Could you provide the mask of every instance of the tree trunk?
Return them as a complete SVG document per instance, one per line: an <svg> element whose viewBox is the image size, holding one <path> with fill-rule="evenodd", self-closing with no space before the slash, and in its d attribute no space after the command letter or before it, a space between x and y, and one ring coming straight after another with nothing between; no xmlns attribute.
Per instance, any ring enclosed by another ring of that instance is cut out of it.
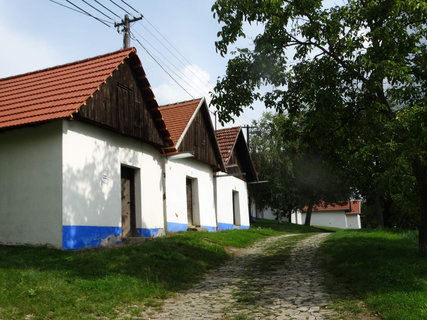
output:
<svg viewBox="0 0 427 320"><path fill-rule="evenodd" d="M305 226L310 226L311 220L311 216L314 203L314 196L310 198L308 208L306 214L305 222Z"/></svg>
<svg viewBox="0 0 427 320"><path fill-rule="evenodd" d="M381 195L377 187L375 190L375 206L377 221L377 226L380 228L384 228L384 220L383 213L381 205Z"/></svg>
<svg viewBox="0 0 427 320"><path fill-rule="evenodd" d="M421 219L419 227L419 254L423 256L427 256L427 166L420 161L420 159L415 159L412 166L414 175L416 179L416 183L418 192L420 199L420 207Z"/></svg>

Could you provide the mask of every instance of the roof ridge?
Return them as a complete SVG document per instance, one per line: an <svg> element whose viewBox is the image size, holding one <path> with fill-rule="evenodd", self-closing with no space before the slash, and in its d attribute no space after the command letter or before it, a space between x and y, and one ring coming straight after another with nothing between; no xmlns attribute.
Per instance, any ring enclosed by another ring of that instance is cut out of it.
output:
<svg viewBox="0 0 427 320"><path fill-rule="evenodd" d="M235 127L225 128L217 129L216 132L230 130L228 131L235 129L241 129L241 126L233 126Z"/></svg>
<svg viewBox="0 0 427 320"><path fill-rule="evenodd" d="M178 102L168 104L160 106L159 106L160 108L176 106L182 104L186 103L191 102L199 101L203 99L203 97L199 97L201 98L196 98L188 100L186 100Z"/></svg>
<svg viewBox="0 0 427 320"><path fill-rule="evenodd" d="M21 74L11 76L4 78L0 78L0 82L2 81L9 80L20 77L43 72L54 70L60 68L67 67L76 64L78 64L101 58L110 56L111 55L117 54L121 52L129 51L129 53L133 51L136 52L136 48L134 47L129 47L131 48L122 49L112 52L104 54L99 55L92 57L71 62L50 67L42 69L36 70Z"/></svg>

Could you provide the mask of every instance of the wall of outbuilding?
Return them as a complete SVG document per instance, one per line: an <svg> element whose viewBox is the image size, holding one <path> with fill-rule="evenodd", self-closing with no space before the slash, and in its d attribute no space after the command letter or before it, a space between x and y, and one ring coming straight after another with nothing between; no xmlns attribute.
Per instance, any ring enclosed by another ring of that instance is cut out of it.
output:
<svg viewBox="0 0 427 320"><path fill-rule="evenodd" d="M213 173L212 168L207 164L190 158L184 159L165 159L165 174L166 200L167 232L186 231L188 226L187 211L186 178L193 179L193 203L196 214L195 225L205 228L209 231L216 231L216 226Z"/></svg>
<svg viewBox="0 0 427 320"><path fill-rule="evenodd" d="M347 228L346 215L344 211L324 211L320 212L313 212L311 218L311 225L318 226L326 226L330 227L343 228L343 229ZM305 221L306 213L301 213L302 225Z"/></svg>
<svg viewBox="0 0 427 320"><path fill-rule="evenodd" d="M246 229L250 226L249 218L248 195L247 186L246 182L236 177L230 176L226 176L222 173L220 173L216 179L216 189L218 229L219 230L224 230L236 228ZM238 210L239 214L238 225L233 225L233 191L238 192Z"/></svg>
<svg viewBox="0 0 427 320"><path fill-rule="evenodd" d="M61 120L27 127L15 128L0 132L0 244L16 244L49 245L60 248L62 247L61 227L62 223L62 204L61 140L62 136Z"/></svg>
<svg viewBox="0 0 427 320"><path fill-rule="evenodd" d="M358 214L346 214L347 226L348 229L359 229L361 228L361 224L360 215Z"/></svg>
<svg viewBox="0 0 427 320"><path fill-rule="evenodd" d="M63 233L63 249L76 249L84 247L93 247L121 243L121 179L120 172L121 166L127 166L133 168L135 173L135 210L137 235L151 237L163 234L162 176L161 157L159 151L153 147L138 140L129 138L98 127L77 121L63 121L63 181L62 185L63 211L62 229Z"/></svg>

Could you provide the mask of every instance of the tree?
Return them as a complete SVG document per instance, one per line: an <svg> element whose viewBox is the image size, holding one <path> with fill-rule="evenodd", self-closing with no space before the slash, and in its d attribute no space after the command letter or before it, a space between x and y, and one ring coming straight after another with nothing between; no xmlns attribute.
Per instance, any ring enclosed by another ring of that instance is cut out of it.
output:
<svg viewBox="0 0 427 320"><path fill-rule="evenodd" d="M229 60L225 76L216 83L212 103L218 108L220 121L229 121L258 99L264 102L267 107L286 113L291 117L303 113L305 122L304 137L312 140L316 150L329 157L352 177L357 180L362 177L355 185L363 186L363 181L369 181L369 191L382 198L385 194L383 178L396 162L405 163L401 168L411 168L409 173L415 180L420 205L419 248L420 254L427 254L427 209L426 198L427 164L425 136L426 128L426 32L427 4L422 0L369 0L349 1L339 6L323 7L320 0L252 0L217 0L212 8L214 15L222 25L216 47L220 54L225 55L238 39L245 36L245 26L257 23L262 31L254 38L253 47L235 49L233 58Z"/></svg>
<svg viewBox="0 0 427 320"><path fill-rule="evenodd" d="M335 203L347 199L350 191L349 186L340 174L340 171L329 158L322 156L322 153L316 150L310 140L304 141L304 130L305 121L299 121L295 118L291 119L285 114L264 113L260 121L254 121L253 125L256 129L252 136L252 158L259 172L259 179L268 181L268 185L254 185L251 189L251 194L260 205L272 207L279 220L283 216L290 216L293 211L307 207L307 211L305 224L310 225L313 206L322 203Z"/></svg>
<svg viewBox="0 0 427 320"><path fill-rule="evenodd" d="M274 115L271 113L264 113L262 119L251 124L256 128L251 135L251 156L259 174L259 179L267 182L267 184L257 184L250 186L249 192L260 208L271 207L279 222L282 217L286 216L289 218L293 210L298 209L301 205L301 197L297 190L293 173L292 164L289 157L287 141L285 141L284 136L281 132L283 129L282 123L286 120L283 115ZM275 136L275 140L270 138Z"/></svg>

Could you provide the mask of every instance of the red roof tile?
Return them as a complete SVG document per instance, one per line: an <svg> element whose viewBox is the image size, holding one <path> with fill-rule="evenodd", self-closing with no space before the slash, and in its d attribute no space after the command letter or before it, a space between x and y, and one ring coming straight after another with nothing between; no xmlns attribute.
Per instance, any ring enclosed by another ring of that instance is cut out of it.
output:
<svg viewBox="0 0 427 320"><path fill-rule="evenodd" d="M0 128L32 123L59 118L69 117L81 107L112 74L132 52L137 52L133 47L111 53L67 64L12 77L0 79Z"/></svg>
<svg viewBox="0 0 427 320"><path fill-rule="evenodd" d="M240 127L231 127L233 128L228 128L216 130L216 135L219 147L220 148L224 163L227 164L230 158L233 149L237 139L239 133L241 129Z"/></svg>
<svg viewBox="0 0 427 320"><path fill-rule="evenodd" d="M328 211L344 211L348 214L360 214L361 212L360 210L361 200L349 200L346 204L342 205L336 204L330 204L325 206L324 202L317 206L313 206L313 212ZM307 211L307 207L303 207L303 211Z"/></svg>
<svg viewBox="0 0 427 320"><path fill-rule="evenodd" d="M176 147L178 143L185 130L200 103L202 99L201 98L177 103L163 106L160 107L161 114L166 125L166 128L169 132L171 136L173 142Z"/></svg>

